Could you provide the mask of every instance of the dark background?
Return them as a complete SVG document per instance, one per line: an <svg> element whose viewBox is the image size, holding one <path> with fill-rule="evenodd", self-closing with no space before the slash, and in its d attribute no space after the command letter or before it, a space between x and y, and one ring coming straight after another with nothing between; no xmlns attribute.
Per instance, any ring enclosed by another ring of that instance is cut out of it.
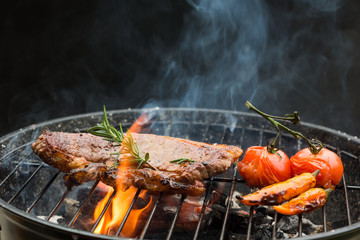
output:
<svg viewBox="0 0 360 240"><path fill-rule="evenodd" d="M157 1L30 1L20 0L1 5L0 16L0 87L1 135L31 124L64 116L101 110L104 104L110 109L153 107L188 107L213 108L246 111L244 103L247 99L262 110L274 114L283 114L297 110L304 121L322 125L360 136L360 96L357 92L360 88L359 76L360 68L360 39L359 30L360 22L359 1L304 0L300 1L200 1L161 0Z"/></svg>

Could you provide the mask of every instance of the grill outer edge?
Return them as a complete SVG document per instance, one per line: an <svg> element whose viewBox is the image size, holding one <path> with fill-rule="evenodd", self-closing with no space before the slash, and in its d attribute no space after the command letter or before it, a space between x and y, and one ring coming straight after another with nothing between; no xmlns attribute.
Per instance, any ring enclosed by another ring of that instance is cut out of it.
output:
<svg viewBox="0 0 360 240"><path fill-rule="evenodd" d="M19 237L24 236L28 237L32 234L39 239L48 239L52 236L50 239L62 239L65 237L75 239L119 239L116 237L111 237L103 235L96 235L85 231L69 228L39 219L30 215L28 216L18 209L8 204L0 199L0 222L2 226L1 232L3 237L7 237L14 238L14 233L20 234ZM0 144L15 138L21 138L25 134L53 124L62 123L68 121L76 120L80 118L101 118L103 112L82 114L56 119L35 124L8 134L0 138ZM360 232L360 222L331 231L317 234L313 236L307 236L306 239L334 239L338 238L345 239L358 239ZM302 123L302 127L311 129L314 128L319 131L338 137L341 145L351 141L355 144L360 145L360 139L342 132L314 124L308 123ZM186 111L190 112L195 111L204 113L209 112L215 113L218 112L232 114L240 116L246 116L257 119L262 118L252 113L239 112L226 110L206 109L180 108L160 108L154 110L162 111ZM134 113L139 114L147 110L153 110L155 109L128 109L126 110L118 110L108 111L108 114ZM360 150L360 146L359 145L355 156L355 158ZM5 146L0 151L2 157L4 150ZM41 233L49 233L46 236ZM15 147L23 144L21 142Z"/></svg>

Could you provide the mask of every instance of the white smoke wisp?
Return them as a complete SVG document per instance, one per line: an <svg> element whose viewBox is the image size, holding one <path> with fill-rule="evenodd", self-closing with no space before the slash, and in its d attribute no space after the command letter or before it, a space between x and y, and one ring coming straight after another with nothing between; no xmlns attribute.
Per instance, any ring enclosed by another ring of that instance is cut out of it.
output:
<svg viewBox="0 0 360 240"><path fill-rule="evenodd" d="M353 45L337 25L337 13L342 5L341 1L291 1L279 3L259 0L243 1L230 0L226 1L189 1L192 9L184 18L184 26L176 47L162 56L161 69L158 74L159 82L150 91L154 97L150 101L161 102L163 106L187 107L199 107L238 110L245 110L244 103L248 99L256 105L260 105L263 110L277 115L298 110L307 121L314 121L321 124L323 120L338 122L336 116L332 121L329 117L341 106L333 96L340 96L342 100L351 102L345 95L347 86L346 81L347 74L352 64ZM315 115L313 109L318 109Z"/></svg>
<svg viewBox="0 0 360 240"><path fill-rule="evenodd" d="M169 103L181 107L208 107L235 108L239 104L233 100L235 95L242 93L244 88L252 88L257 84L259 63L266 47L267 37L267 14L262 5L259 1L242 1L241 5L238 1L200 1L196 4L189 1L194 8L185 18L185 26L177 49L165 57L163 62L161 76L163 83L153 88L155 92L170 91L173 98ZM163 88L168 82L172 82L171 88ZM248 14L250 9L253 14Z"/></svg>

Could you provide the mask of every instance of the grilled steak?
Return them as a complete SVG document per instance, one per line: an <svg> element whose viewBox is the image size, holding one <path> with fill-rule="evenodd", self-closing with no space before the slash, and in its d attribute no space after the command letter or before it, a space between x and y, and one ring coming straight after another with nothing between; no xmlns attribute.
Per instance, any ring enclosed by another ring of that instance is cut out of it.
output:
<svg viewBox="0 0 360 240"><path fill-rule="evenodd" d="M201 180L214 176L225 171L231 166L232 162L236 161L242 153L241 149L237 147L219 144L215 145L188 140L150 134L132 134L135 141L138 144L142 157L148 152L150 155L149 163L158 170L153 170L145 164L140 169L136 169L136 166L125 166L122 164L116 168L113 168L115 156L110 153L118 152L120 148L112 143L87 133L70 133L45 131L32 146L36 154L46 163L59 169L64 172L69 173L66 177L66 181L78 184L96 179L114 187L120 187L123 191L132 186L153 191L165 191L171 193L178 193L190 195L199 195L203 193L204 187ZM190 158L196 162L170 163L170 161L179 158Z"/></svg>

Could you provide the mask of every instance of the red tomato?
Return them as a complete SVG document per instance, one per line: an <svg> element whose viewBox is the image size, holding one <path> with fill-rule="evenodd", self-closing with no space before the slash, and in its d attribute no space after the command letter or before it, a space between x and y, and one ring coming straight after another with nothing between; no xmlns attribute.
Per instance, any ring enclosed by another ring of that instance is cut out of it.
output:
<svg viewBox="0 0 360 240"><path fill-rule="evenodd" d="M320 173L316 177L317 182L316 186L325 188L325 189L329 188L334 189L336 185L340 183L343 173L343 166L341 160L338 155L328 149L324 148L316 155L312 153L309 148L306 148L301 150L293 156L290 159L292 171L294 175L298 175L302 173L307 172L311 173L319 169Z"/></svg>
<svg viewBox="0 0 360 240"><path fill-rule="evenodd" d="M238 163L238 169L240 174L245 180L247 185L251 187L253 186L262 187L272 184L284 181L292 177L290 162L288 156L281 150L277 151L278 154L272 154L267 151L267 147L257 146L253 146L248 148L242 161Z"/></svg>

